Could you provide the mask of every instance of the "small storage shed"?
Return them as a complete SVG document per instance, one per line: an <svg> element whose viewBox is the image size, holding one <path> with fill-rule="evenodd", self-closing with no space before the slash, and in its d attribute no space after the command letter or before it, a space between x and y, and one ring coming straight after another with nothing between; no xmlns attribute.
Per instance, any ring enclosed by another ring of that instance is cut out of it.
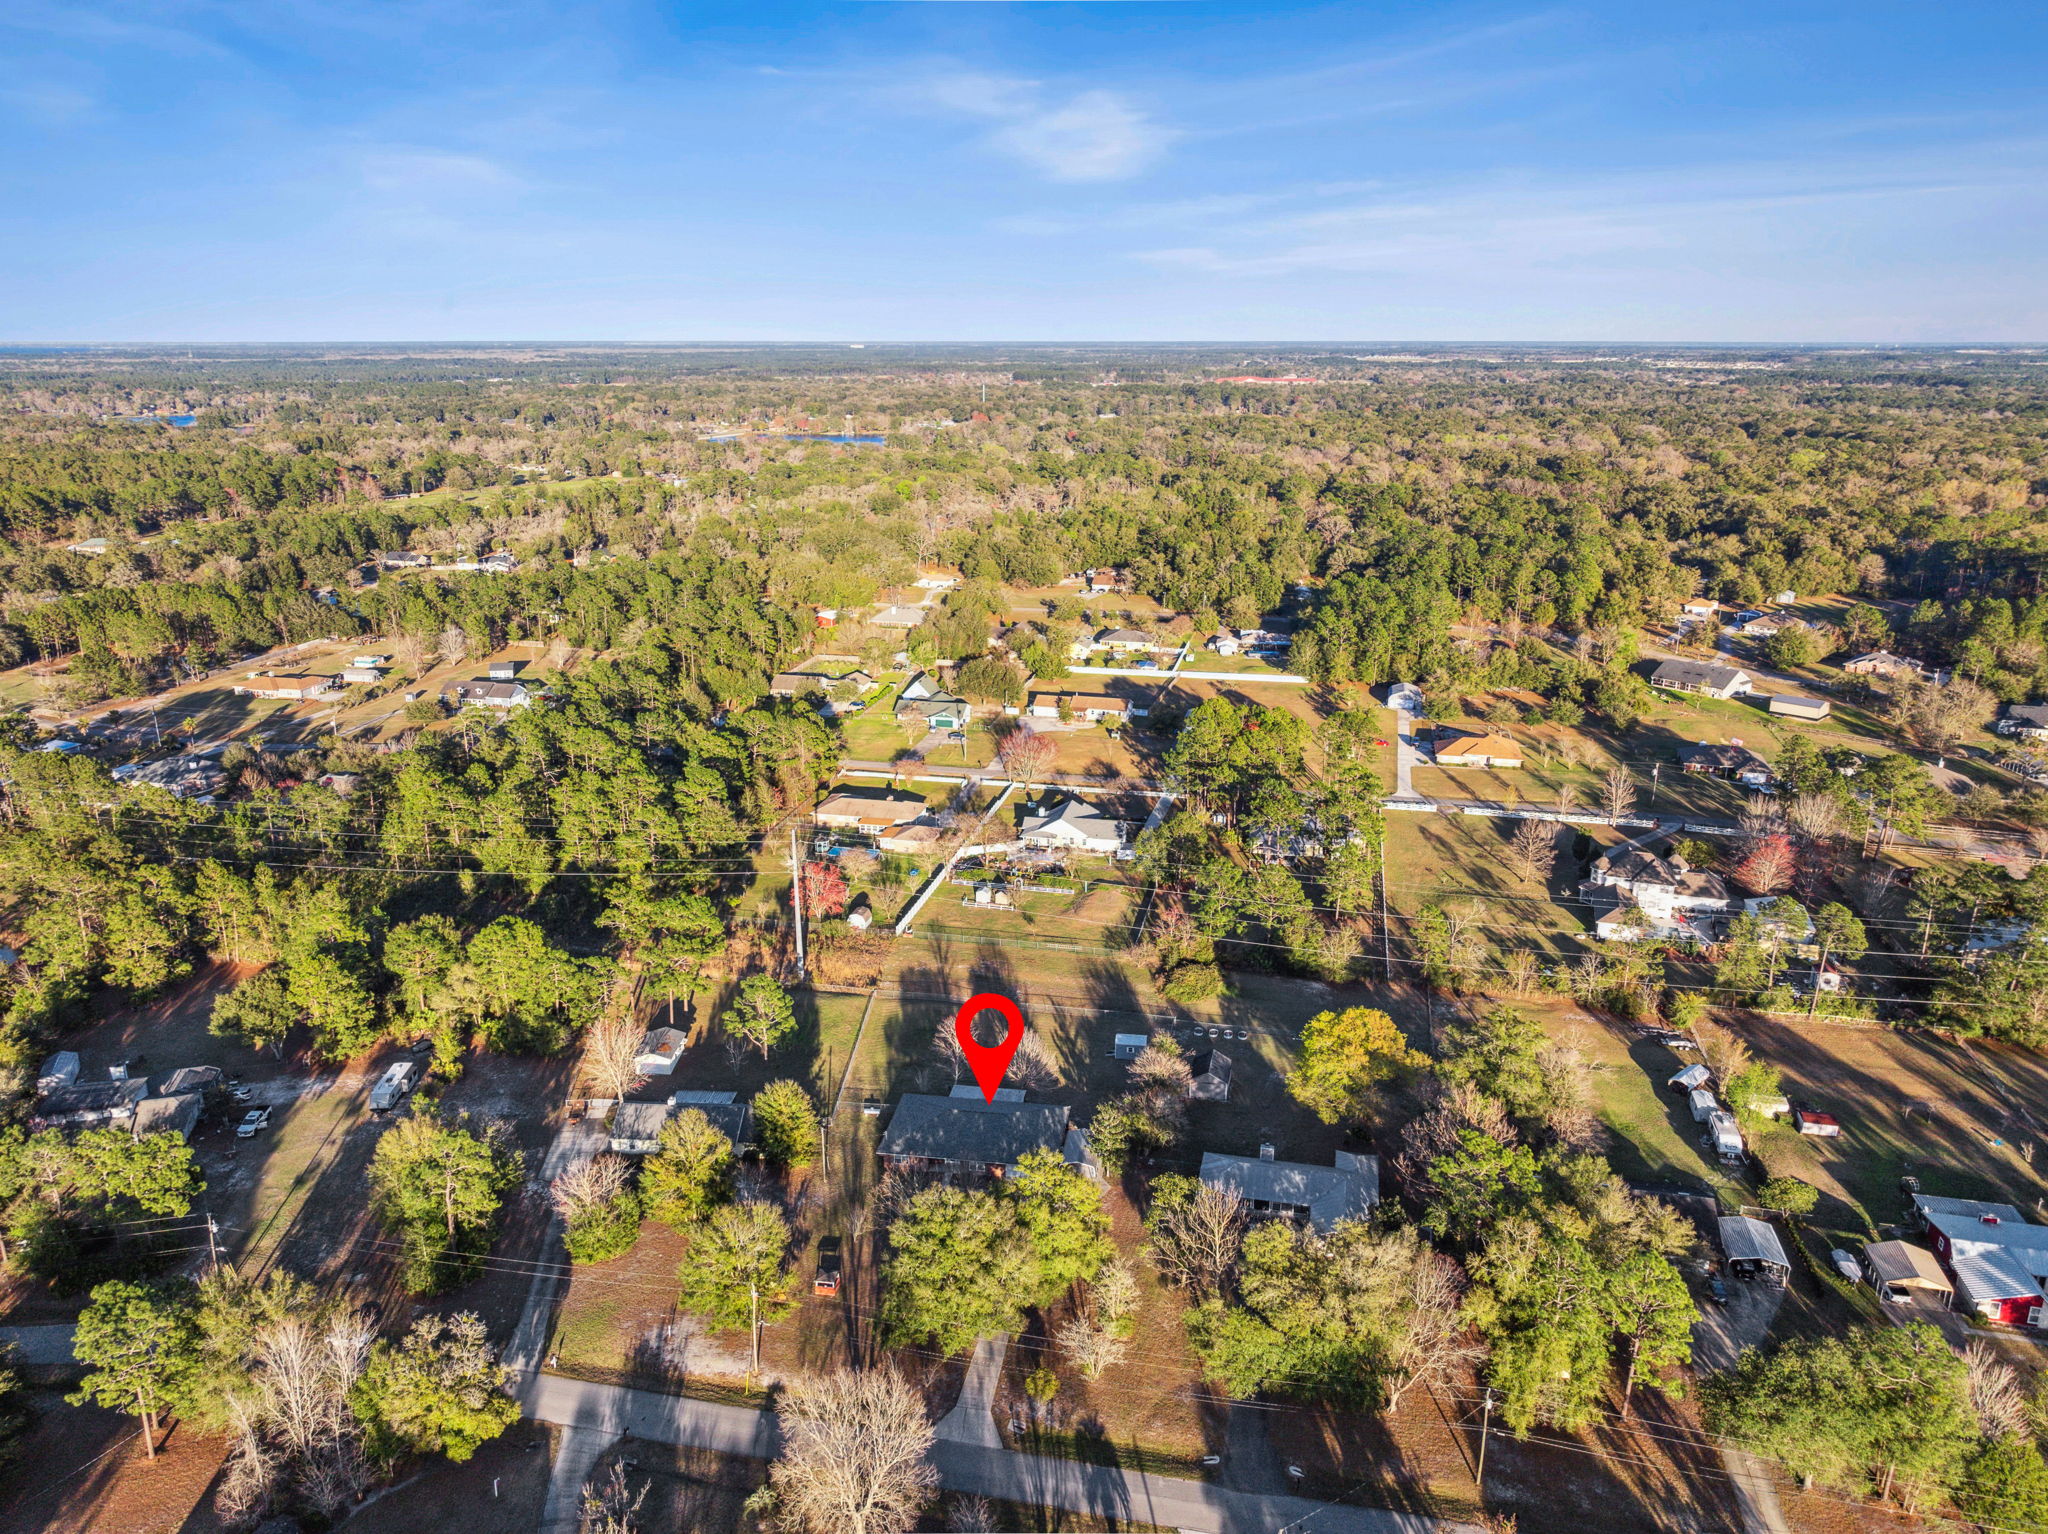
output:
<svg viewBox="0 0 2048 1534"><path fill-rule="evenodd" d="M1721 1244L1730 1269L1742 1277L1761 1276L1781 1281L1789 1274L1790 1265L1776 1231L1766 1222L1747 1216L1722 1216L1718 1221Z"/></svg>
<svg viewBox="0 0 2048 1534"><path fill-rule="evenodd" d="M1211 1049L1195 1053L1189 1060L1192 1082L1189 1095L1196 1100L1220 1102L1228 1100L1233 1067L1232 1058L1217 1050Z"/></svg>
<svg viewBox="0 0 2048 1534"><path fill-rule="evenodd" d="M1869 1245L1863 1250L1864 1263L1872 1283L1885 1297L1896 1300L1907 1300L1923 1294L1940 1299L1945 1306L1953 1302L1954 1287L1930 1249L1903 1241L1893 1240Z"/></svg>
<svg viewBox="0 0 2048 1534"><path fill-rule="evenodd" d="M1113 1057L1122 1060L1133 1060L1150 1044L1149 1036L1145 1034L1119 1033L1114 1036L1113 1049Z"/></svg>
<svg viewBox="0 0 2048 1534"><path fill-rule="evenodd" d="M1815 1137L1839 1137L1841 1130L1839 1122L1831 1115L1808 1109L1799 1109L1793 1115L1796 1128L1800 1134Z"/></svg>
<svg viewBox="0 0 2048 1534"><path fill-rule="evenodd" d="M1691 1110L1694 1121L1698 1123L1707 1123L1719 1108L1717 1100L1712 1092L1704 1088L1693 1088L1689 1094Z"/></svg>
<svg viewBox="0 0 2048 1534"><path fill-rule="evenodd" d="M1704 1064L1696 1063L1685 1068L1671 1077L1666 1085L1675 1092L1691 1092L1703 1087L1711 1080L1711 1073Z"/></svg>

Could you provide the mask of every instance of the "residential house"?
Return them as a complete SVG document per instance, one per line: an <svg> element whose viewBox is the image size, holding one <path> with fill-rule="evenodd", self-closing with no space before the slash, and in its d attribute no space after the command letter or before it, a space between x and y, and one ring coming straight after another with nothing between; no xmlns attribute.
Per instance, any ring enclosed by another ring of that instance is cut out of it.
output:
<svg viewBox="0 0 2048 1534"><path fill-rule="evenodd" d="M1685 772L1723 777L1751 787L1768 787L1775 778L1768 764L1755 753L1738 744L1690 743L1679 746L1677 757Z"/></svg>
<svg viewBox="0 0 2048 1534"><path fill-rule="evenodd" d="M1862 676L1873 676L1891 679L1923 679L1927 674L1926 669L1917 661L1885 651L1862 653L1843 663L1842 669L1847 673Z"/></svg>
<svg viewBox="0 0 2048 1534"><path fill-rule="evenodd" d="M1048 808L1042 800L1039 810L1022 814L1019 821L1019 840L1032 847L1114 854L1123 846L1123 828L1120 822L1080 799L1070 797Z"/></svg>
<svg viewBox="0 0 2048 1534"><path fill-rule="evenodd" d="M1218 632L1205 641L1205 649L1219 655L1228 656L1237 654L1241 648L1240 641L1234 631L1226 629Z"/></svg>
<svg viewBox="0 0 2048 1534"><path fill-rule="evenodd" d="M502 710L530 706L533 698L525 684L513 681L472 678L447 682L439 694L444 703L457 708L475 706Z"/></svg>
<svg viewBox="0 0 2048 1534"><path fill-rule="evenodd" d="M916 794L882 789L846 789L830 795L814 809L813 818L816 824L824 828L862 831L871 834L906 824L924 815L928 808L925 800Z"/></svg>
<svg viewBox="0 0 2048 1534"><path fill-rule="evenodd" d="M914 856L933 854L949 833L935 817L921 816L911 821L877 832L873 839L878 851Z"/></svg>
<svg viewBox="0 0 2048 1534"><path fill-rule="evenodd" d="M1683 617L1697 621L1716 618L1735 610L1720 602L1709 599L1693 599L1683 603L1680 610Z"/></svg>
<svg viewBox="0 0 2048 1534"><path fill-rule="evenodd" d="M1140 631L1126 628L1106 630L1096 637L1096 647L1120 653L1133 653L1149 651L1157 647L1153 637Z"/></svg>
<svg viewBox="0 0 2048 1534"><path fill-rule="evenodd" d="M404 551L381 551L372 556L383 569L395 570L428 568L433 563L429 554Z"/></svg>
<svg viewBox="0 0 2048 1534"><path fill-rule="evenodd" d="M1657 665L1650 678L1652 685L1670 690L1727 699L1747 694L1753 690L1752 680L1746 672L1709 663L1684 660L1667 660Z"/></svg>
<svg viewBox="0 0 2048 1534"><path fill-rule="evenodd" d="M921 722L928 730L963 730L971 720L973 713L972 705L962 698L947 693L935 693L912 699L899 696L893 715L899 723Z"/></svg>
<svg viewBox="0 0 2048 1534"><path fill-rule="evenodd" d="M111 1080L74 1084L40 1096L28 1120L31 1130L47 1128L79 1129L132 1121L138 1103L148 1095L147 1082L140 1080Z"/></svg>
<svg viewBox="0 0 2048 1534"><path fill-rule="evenodd" d="M2031 704L2008 704L1995 726L1996 732L2002 735L2015 735L2037 740L2048 740L2048 703Z"/></svg>
<svg viewBox="0 0 2048 1534"><path fill-rule="evenodd" d="M1081 1130L1070 1122L1069 1110L1062 1105L999 1101L906 1093L898 1102L877 1151L888 1166L927 1167L953 1175L1003 1177L1012 1173L1023 1156L1034 1151L1051 1151L1088 1176L1100 1178L1100 1170Z"/></svg>
<svg viewBox="0 0 2048 1534"><path fill-rule="evenodd" d="M1769 698L1768 711L1773 715L1811 721L1823 720L1829 717L1832 705L1830 701L1801 695L1775 694Z"/></svg>
<svg viewBox="0 0 2048 1534"><path fill-rule="evenodd" d="M1276 1161L1271 1144L1265 1144L1255 1158L1204 1152L1198 1173L1202 1183L1236 1193L1245 1200L1252 1214L1301 1220L1323 1233L1341 1220L1367 1217L1380 1198L1378 1157L1337 1151L1333 1167Z"/></svg>
<svg viewBox="0 0 2048 1534"><path fill-rule="evenodd" d="M885 605L869 618L868 622L875 627L906 630L913 628L924 622L930 614L930 609L922 606Z"/></svg>
<svg viewBox="0 0 2048 1534"><path fill-rule="evenodd" d="M634 1064L636 1071L645 1076L672 1074L676 1064L686 1045L686 1036L683 1031L672 1027L657 1027L646 1032L637 1049Z"/></svg>
<svg viewBox="0 0 2048 1534"><path fill-rule="evenodd" d="M67 546L68 551L89 555L97 555L109 552L113 546L112 541L105 537L95 537L79 541Z"/></svg>
<svg viewBox="0 0 2048 1534"><path fill-rule="evenodd" d="M1716 874L1692 869L1683 858L1662 859L1642 848L1631 848L1597 859L1579 889L1580 898L1596 910L1596 934L1606 940L1631 940L1642 937L1670 937L1702 942L1713 941L1713 916L1731 911L1736 903L1725 882Z"/></svg>
<svg viewBox="0 0 2048 1534"><path fill-rule="evenodd" d="M1719 1216L1718 1223L1721 1243L1730 1270L1743 1277L1763 1277L1781 1282L1789 1275L1790 1265L1776 1231L1769 1223L1747 1216Z"/></svg>
<svg viewBox="0 0 2048 1534"><path fill-rule="evenodd" d="M2044 1306L2048 1306L2048 1226L2029 1224L2016 1206L1915 1194L1913 1204L1942 1267L1953 1280L1959 1308L2003 1324L2040 1328L2044 1323Z"/></svg>
<svg viewBox="0 0 2048 1534"><path fill-rule="evenodd" d="M1746 897L1742 902L1744 913L1756 917L1764 932L1797 954L1818 953L1810 946L1816 930L1812 916L1798 902L1779 896Z"/></svg>
<svg viewBox="0 0 2048 1534"><path fill-rule="evenodd" d="M1029 695L1027 711L1034 718L1060 718L1063 704L1069 718L1091 722L1123 723L1132 711L1126 700L1103 694L1039 692Z"/></svg>
<svg viewBox="0 0 2048 1534"><path fill-rule="evenodd" d="M130 763L114 768L111 774L112 779L127 786L160 788L174 797L204 803L227 790L228 778L217 756L182 755L141 763Z"/></svg>
<svg viewBox="0 0 2048 1534"><path fill-rule="evenodd" d="M985 1100L1001 1103L1020 1103L1025 1101L1027 1096L1026 1090L1021 1088L996 1087L992 1099L988 1097L976 1083L956 1083L948 1091L949 1098L963 1100Z"/></svg>
<svg viewBox="0 0 2048 1534"><path fill-rule="evenodd" d="M137 1140L154 1133L174 1133L183 1141L188 1141L200 1118L204 1100L198 1092L142 1098L136 1105L131 1124L132 1135Z"/></svg>
<svg viewBox="0 0 2048 1534"><path fill-rule="evenodd" d="M339 679L345 685L374 685L382 680L382 671L373 667L349 666L341 671Z"/></svg>
<svg viewBox="0 0 2048 1534"><path fill-rule="evenodd" d="M1398 682L1389 685L1386 695L1386 705L1390 708L1414 714L1422 713L1424 706L1424 695L1416 683Z"/></svg>
<svg viewBox="0 0 2048 1534"><path fill-rule="evenodd" d="M710 1125L724 1135L737 1151L751 1146L751 1106L736 1100L736 1093L728 1091L681 1090L672 1094L668 1100L671 1116L692 1110L702 1113Z"/></svg>
<svg viewBox="0 0 2048 1534"><path fill-rule="evenodd" d="M647 1155L657 1151L661 1131L669 1116L670 1106L666 1101L648 1102L621 1102L614 1109L610 1128L609 1149L616 1153L628 1155Z"/></svg>
<svg viewBox="0 0 2048 1534"><path fill-rule="evenodd" d="M810 692L823 692L830 679L822 675L807 672L778 673L771 678L768 691L772 697L792 698Z"/></svg>
<svg viewBox="0 0 2048 1534"><path fill-rule="evenodd" d="M1130 585L1127 573L1120 569L1088 569L1083 572L1083 584L1086 594L1095 595L1128 590Z"/></svg>
<svg viewBox="0 0 2048 1534"><path fill-rule="evenodd" d="M1736 631L1746 636L1767 638L1791 628L1806 627L1800 620L1780 614L1759 614L1748 618L1737 625Z"/></svg>
<svg viewBox="0 0 2048 1534"><path fill-rule="evenodd" d="M1192 1079L1189 1096L1200 1101L1221 1102L1228 1101L1233 1070L1233 1060L1219 1050L1209 1049L1192 1054L1188 1061Z"/></svg>
<svg viewBox="0 0 2048 1534"><path fill-rule="evenodd" d="M251 674L244 684L236 686L233 690L236 695L295 701L304 701L322 697L338 690L333 677L308 675L279 675L268 673Z"/></svg>
<svg viewBox="0 0 2048 1534"><path fill-rule="evenodd" d="M1524 765L1524 749L1511 738L1498 733L1481 734L1445 731L1440 733L1434 745L1434 762L1440 767L1501 767L1518 768Z"/></svg>
<svg viewBox="0 0 2048 1534"><path fill-rule="evenodd" d="M920 672L909 680L903 687L898 695L900 700L918 700L943 695L944 690L933 678L930 673Z"/></svg>
<svg viewBox="0 0 2048 1534"><path fill-rule="evenodd" d="M516 557L508 552L499 551L487 554L475 563L480 571L496 573L511 573L517 569L519 562Z"/></svg>

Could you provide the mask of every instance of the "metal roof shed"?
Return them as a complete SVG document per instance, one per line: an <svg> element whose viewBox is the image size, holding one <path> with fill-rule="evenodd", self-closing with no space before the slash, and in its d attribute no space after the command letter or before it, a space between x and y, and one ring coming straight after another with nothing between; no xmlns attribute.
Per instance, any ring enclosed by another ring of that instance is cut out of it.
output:
<svg viewBox="0 0 2048 1534"><path fill-rule="evenodd" d="M1711 1073L1705 1065L1696 1063L1685 1068L1668 1079L1667 1085L1671 1090L1688 1092L1705 1086L1711 1079Z"/></svg>
<svg viewBox="0 0 2048 1534"><path fill-rule="evenodd" d="M1754 1273L1773 1268L1789 1274L1790 1265L1776 1231L1768 1224L1751 1216L1722 1216L1718 1221L1721 1244L1731 1267L1740 1272Z"/></svg>

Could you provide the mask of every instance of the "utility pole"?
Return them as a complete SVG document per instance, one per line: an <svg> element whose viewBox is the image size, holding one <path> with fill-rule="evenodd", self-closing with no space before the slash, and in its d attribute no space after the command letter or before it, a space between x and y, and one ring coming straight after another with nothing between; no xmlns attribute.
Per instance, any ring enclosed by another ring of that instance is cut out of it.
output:
<svg viewBox="0 0 2048 1534"><path fill-rule="evenodd" d="M215 1219L209 1212L207 1219L208 1247L211 1271L217 1275L219 1268L217 1245L217 1224Z"/></svg>
<svg viewBox="0 0 2048 1534"><path fill-rule="evenodd" d="M1492 1405L1492 1387L1486 1387L1484 1393L1484 1411L1475 1484L1480 1493L1483 1507L1483 1478L1487 1444L1490 1428L1490 1416Z"/></svg>
<svg viewBox="0 0 2048 1534"><path fill-rule="evenodd" d="M1379 922L1382 935L1383 957L1383 979L1388 985L1392 983L1391 934L1388 916L1386 877L1385 873L1384 820L1383 815L1378 844L1378 868L1376 872L1379 900Z"/></svg>
<svg viewBox="0 0 2048 1534"><path fill-rule="evenodd" d="M802 883L802 867L798 860L798 831L792 825L790 847L790 864L792 872L792 897L795 922L797 975L799 979L804 977L806 969L803 920Z"/></svg>
<svg viewBox="0 0 2048 1534"><path fill-rule="evenodd" d="M760 1368L759 1351L759 1339L758 1286L750 1281L750 1330L752 1345L752 1374L758 1376Z"/></svg>

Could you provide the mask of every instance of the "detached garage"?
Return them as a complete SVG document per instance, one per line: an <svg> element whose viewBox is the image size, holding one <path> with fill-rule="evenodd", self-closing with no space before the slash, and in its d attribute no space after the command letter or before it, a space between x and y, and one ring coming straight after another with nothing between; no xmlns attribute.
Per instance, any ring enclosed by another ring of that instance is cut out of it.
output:
<svg viewBox="0 0 2048 1534"><path fill-rule="evenodd" d="M1952 1303L1954 1288L1933 1253L1926 1248L1902 1241L1894 1240L1866 1246L1863 1256L1872 1283L1887 1299L1904 1300L1925 1296L1937 1299L1945 1306Z"/></svg>

